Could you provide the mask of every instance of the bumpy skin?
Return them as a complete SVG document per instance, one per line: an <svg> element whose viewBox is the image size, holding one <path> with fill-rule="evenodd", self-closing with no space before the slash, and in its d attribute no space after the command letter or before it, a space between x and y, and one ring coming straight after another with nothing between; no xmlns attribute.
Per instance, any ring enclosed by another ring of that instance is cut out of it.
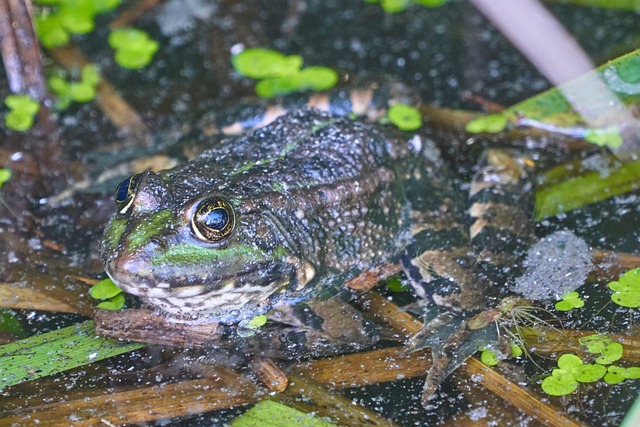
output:
<svg viewBox="0 0 640 427"><path fill-rule="evenodd" d="M271 125L243 136L224 140L191 162L159 174L146 172L140 176L132 204L125 213L117 213L106 226L101 254L108 275L128 293L140 296L150 304L179 318L194 318L215 321L239 321L277 307L316 297L333 284L339 284L379 264L398 260L404 248L409 247L424 215L417 215L412 207L437 209L451 191L449 170L443 164L435 146L417 136L399 136L390 130L311 110L300 110L282 117ZM230 237L218 243L205 242L197 237L190 223L199 203L212 195L229 201L235 212L236 226ZM451 206L450 215L459 214L459 207Z"/></svg>

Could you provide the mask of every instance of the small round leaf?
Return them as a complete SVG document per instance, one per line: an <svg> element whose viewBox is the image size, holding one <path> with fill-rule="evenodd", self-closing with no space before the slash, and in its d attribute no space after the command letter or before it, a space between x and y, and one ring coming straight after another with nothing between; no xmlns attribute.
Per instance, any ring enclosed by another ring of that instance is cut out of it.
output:
<svg viewBox="0 0 640 427"><path fill-rule="evenodd" d="M493 351L488 349L486 349L482 351L481 356L481 360L485 365L490 366L494 366L498 364L500 362L496 356L496 352Z"/></svg>
<svg viewBox="0 0 640 427"><path fill-rule="evenodd" d="M268 320L266 315L257 315L250 319L248 323L247 322L247 327L253 329L257 329L263 326L267 323L267 319Z"/></svg>
<svg viewBox="0 0 640 427"><path fill-rule="evenodd" d="M235 70L242 75L248 77L256 79L260 79L284 76L297 73L302 65L302 58L296 54L288 57L281 53L270 49L256 48L249 48L232 57L232 63Z"/></svg>
<svg viewBox="0 0 640 427"><path fill-rule="evenodd" d="M624 374L626 379L640 379L640 367L630 367L625 369L625 374Z"/></svg>
<svg viewBox="0 0 640 427"><path fill-rule="evenodd" d="M596 363L604 365L610 364L618 360L622 357L623 351L623 345L617 342L612 342L604 348L600 357L596 358Z"/></svg>
<svg viewBox="0 0 640 427"><path fill-rule="evenodd" d="M479 117L468 122L465 127L466 131L470 133L482 133L480 132L497 133L503 131L506 127L508 123L507 117L502 114L490 114L490 115Z"/></svg>
<svg viewBox="0 0 640 427"><path fill-rule="evenodd" d="M551 376L547 377L542 381L541 386L544 392L550 395L555 396L562 396L570 394L578 388L578 384L572 376L568 375L557 376L552 374Z"/></svg>
<svg viewBox="0 0 640 427"><path fill-rule="evenodd" d="M124 294L121 293L106 301L104 301L98 304L98 308L114 311L119 310L124 306L125 300Z"/></svg>
<svg viewBox="0 0 640 427"><path fill-rule="evenodd" d="M583 364L573 368L571 372L575 380L583 383L594 382L602 378L607 372L607 368L601 365L595 364Z"/></svg>
<svg viewBox="0 0 640 427"><path fill-rule="evenodd" d="M625 368L617 366L608 366L607 372L603 378L604 381L609 384L617 384L625 380Z"/></svg>
<svg viewBox="0 0 640 427"><path fill-rule="evenodd" d="M12 173L10 169L2 168L0 168L0 189L11 177Z"/></svg>
<svg viewBox="0 0 640 427"><path fill-rule="evenodd" d="M16 110L13 110L5 115L5 125L10 129L17 131L24 131L29 129L33 126L34 120L33 115Z"/></svg>
<svg viewBox="0 0 640 427"><path fill-rule="evenodd" d="M422 127L422 117L419 110L411 106L402 104L397 104L390 107L387 114L390 121L401 130L406 131L412 131Z"/></svg>
<svg viewBox="0 0 640 427"><path fill-rule="evenodd" d="M312 66L302 70L298 76L296 77L301 90L310 89L316 91L323 91L332 88L338 81L338 73L328 67Z"/></svg>
<svg viewBox="0 0 640 427"><path fill-rule="evenodd" d="M558 360L557 364L559 368L565 370L569 371L574 368L582 365L583 363L581 359L577 356L573 354L563 354Z"/></svg>
<svg viewBox="0 0 640 427"><path fill-rule="evenodd" d="M98 282L90 288L89 293L93 298L98 299L107 299L112 298L117 295L122 293L122 291L111 279L107 278L102 280Z"/></svg>

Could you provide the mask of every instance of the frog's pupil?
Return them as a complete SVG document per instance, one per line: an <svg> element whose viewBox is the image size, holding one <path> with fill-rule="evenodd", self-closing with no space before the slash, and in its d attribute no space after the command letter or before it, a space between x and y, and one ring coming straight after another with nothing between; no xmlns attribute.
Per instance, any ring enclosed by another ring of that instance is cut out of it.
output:
<svg viewBox="0 0 640 427"><path fill-rule="evenodd" d="M136 174L127 178L121 182L116 191L115 201L117 209L120 214L126 214L132 205L134 199L135 193L139 184L141 174Z"/></svg>
<svg viewBox="0 0 640 427"><path fill-rule="evenodd" d="M132 177L128 177L128 178L123 181L122 181L117 190L116 195L116 202L125 202L129 194L129 188L131 180Z"/></svg>
<svg viewBox="0 0 640 427"><path fill-rule="evenodd" d="M212 229L220 231L226 226L229 220L229 216L226 210L222 207L218 207L205 213L201 220L206 226Z"/></svg>
<svg viewBox="0 0 640 427"><path fill-rule="evenodd" d="M235 227L235 214L231 205L225 200L218 197L211 197L202 201L197 208L191 220L191 228L193 233L198 239L209 242L220 242L228 238L232 233Z"/></svg>

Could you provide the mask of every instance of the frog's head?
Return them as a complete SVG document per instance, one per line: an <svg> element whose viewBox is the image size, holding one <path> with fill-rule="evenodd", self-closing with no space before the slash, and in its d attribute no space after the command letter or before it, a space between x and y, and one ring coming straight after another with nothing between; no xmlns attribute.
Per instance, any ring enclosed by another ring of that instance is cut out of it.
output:
<svg viewBox="0 0 640 427"><path fill-rule="evenodd" d="M118 188L116 194L117 213L107 224L101 246L101 257L108 275L126 292L143 297L149 303L167 312L184 317L205 317L223 321L233 321L254 316L288 299L299 298L302 290L315 274L313 266L296 256L294 248L288 246L285 232L273 215L256 207L255 203L231 199L215 192L185 199L175 196L161 176L152 172L145 172L125 179Z"/></svg>

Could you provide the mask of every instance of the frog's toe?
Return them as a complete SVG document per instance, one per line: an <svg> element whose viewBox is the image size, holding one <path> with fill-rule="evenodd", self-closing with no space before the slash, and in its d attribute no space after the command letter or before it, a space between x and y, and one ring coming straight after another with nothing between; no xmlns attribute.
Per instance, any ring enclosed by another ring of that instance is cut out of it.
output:
<svg viewBox="0 0 640 427"><path fill-rule="evenodd" d="M497 332L492 324L480 329L472 330L467 327L467 320L451 312L442 312L432 320L428 322L420 332L410 339L407 345L413 350L429 347L432 353L432 364L428 372L423 391L422 400L423 406L428 407L430 401L442 382L454 371L476 352L498 339Z"/></svg>

